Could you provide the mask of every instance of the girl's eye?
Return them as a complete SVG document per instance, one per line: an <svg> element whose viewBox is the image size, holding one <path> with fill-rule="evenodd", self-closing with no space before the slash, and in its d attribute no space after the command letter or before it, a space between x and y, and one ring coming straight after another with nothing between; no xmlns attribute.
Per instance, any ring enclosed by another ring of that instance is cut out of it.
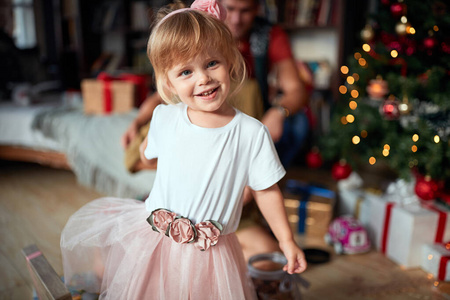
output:
<svg viewBox="0 0 450 300"><path fill-rule="evenodd" d="M213 61L209 62L207 66L209 67L213 67L217 65L218 62L216 61Z"/></svg>
<svg viewBox="0 0 450 300"><path fill-rule="evenodd" d="M191 71L187 70L185 70L181 72L180 75L183 76L187 76L191 74Z"/></svg>

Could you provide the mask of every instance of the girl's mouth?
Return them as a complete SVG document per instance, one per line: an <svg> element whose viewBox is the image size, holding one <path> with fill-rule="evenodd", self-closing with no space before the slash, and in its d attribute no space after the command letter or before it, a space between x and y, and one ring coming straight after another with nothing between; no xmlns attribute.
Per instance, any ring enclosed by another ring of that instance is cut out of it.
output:
<svg viewBox="0 0 450 300"><path fill-rule="evenodd" d="M201 93L196 95L196 96L203 97L207 97L212 95L219 89L217 88L219 87L215 88L206 92Z"/></svg>

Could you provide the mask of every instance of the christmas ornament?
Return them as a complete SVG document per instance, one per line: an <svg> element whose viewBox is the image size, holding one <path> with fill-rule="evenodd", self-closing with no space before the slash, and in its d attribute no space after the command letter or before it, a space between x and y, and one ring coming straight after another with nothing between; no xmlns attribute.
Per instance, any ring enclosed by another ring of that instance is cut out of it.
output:
<svg viewBox="0 0 450 300"><path fill-rule="evenodd" d="M380 108L380 112L383 117L387 120L394 120L398 119L400 115L399 104L399 100L394 97L388 97L390 98L386 99Z"/></svg>
<svg viewBox="0 0 450 300"><path fill-rule="evenodd" d="M361 31L361 39L367 42L370 42L374 37L374 32L373 28L370 24L366 24L364 28Z"/></svg>
<svg viewBox="0 0 450 300"><path fill-rule="evenodd" d="M339 180L348 178L350 175L352 171L352 170L351 166L347 163L345 159L341 159L340 161L333 164L332 169L332 176L335 180Z"/></svg>
<svg viewBox="0 0 450 300"><path fill-rule="evenodd" d="M396 4L392 4L390 8L392 16L398 18L406 14L407 8L405 4L401 3L394 3Z"/></svg>
<svg viewBox="0 0 450 300"><path fill-rule="evenodd" d="M310 152L307 153L306 158L306 163L309 168L313 168L314 169L319 168L322 166L323 162L322 157L317 147L313 147Z"/></svg>
<svg viewBox="0 0 450 300"><path fill-rule="evenodd" d="M439 190L439 186L437 182L433 180L430 176L426 176L422 178L417 178L417 181L415 187L415 192L417 196L421 199L425 201L427 201L435 199L438 194Z"/></svg>
<svg viewBox="0 0 450 300"><path fill-rule="evenodd" d="M446 41L444 42L442 42L441 45L441 49L444 53L449 54L450 54L450 42Z"/></svg>
<svg viewBox="0 0 450 300"><path fill-rule="evenodd" d="M428 36L430 37L426 37L423 41L423 44L426 50L431 50L437 46L437 39L433 36Z"/></svg>
<svg viewBox="0 0 450 300"><path fill-rule="evenodd" d="M375 79L370 80L369 83L366 88L369 97L375 100L382 100L389 91L387 81L383 80L381 76L377 76L377 78Z"/></svg>

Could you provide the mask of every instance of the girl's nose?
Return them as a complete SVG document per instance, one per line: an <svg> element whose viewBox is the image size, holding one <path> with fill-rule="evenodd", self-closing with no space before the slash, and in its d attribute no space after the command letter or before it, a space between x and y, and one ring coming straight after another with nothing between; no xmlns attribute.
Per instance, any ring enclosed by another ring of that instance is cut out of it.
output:
<svg viewBox="0 0 450 300"><path fill-rule="evenodd" d="M206 84L210 82L211 78L207 72L201 72L199 75L199 84Z"/></svg>

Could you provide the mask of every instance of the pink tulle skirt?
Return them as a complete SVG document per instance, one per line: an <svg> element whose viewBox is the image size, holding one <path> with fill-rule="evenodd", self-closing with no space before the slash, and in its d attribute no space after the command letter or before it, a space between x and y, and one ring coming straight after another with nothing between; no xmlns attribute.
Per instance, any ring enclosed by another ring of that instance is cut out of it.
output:
<svg viewBox="0 0 450 300"><path fill-rule="evenodd" d="M217 245L205 251L201 251L191 244L177 244L165 235L154 231L146 220L149 214L145 209L144 202L130 199L102 198L90 202L71 216L62 233L61 244L65 282L70 287L100 294L100 299L231 299L256 299L256 295L248 274L241 247L234 233L221 236Z"/></svg>

